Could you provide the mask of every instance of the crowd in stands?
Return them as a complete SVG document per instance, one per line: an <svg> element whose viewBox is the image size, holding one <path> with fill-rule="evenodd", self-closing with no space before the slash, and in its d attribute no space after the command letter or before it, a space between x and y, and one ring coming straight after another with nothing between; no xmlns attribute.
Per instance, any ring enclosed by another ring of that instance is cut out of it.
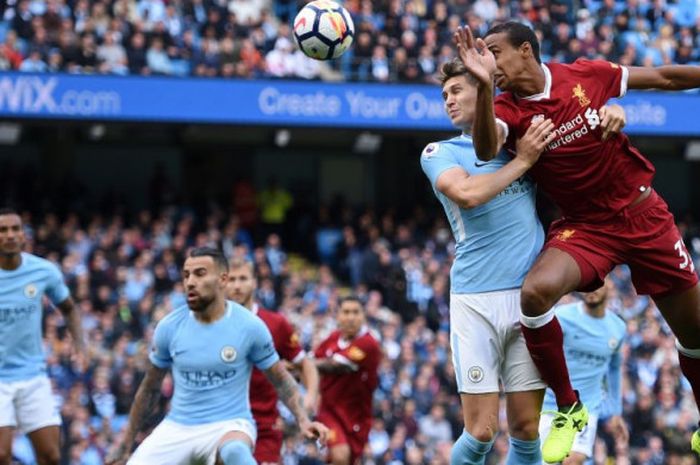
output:
<svg viewBox="0 0 700 465"><path fill-rule="evenodd" d="M363 465L448 465L451 445L463 427L449 344L449 270L453 252L452 237L442 215L430 216L420 209L401 219L396 214L346 208L340 211L321 208L315 224L317 252L301 255L287 234L242 227L238 218L222 209L205 213L174 207L131 214L58 215L45 212L23 213L28 239L27 250L59 264L80 311L89 349L86 359L72 355L69 335L60 312L48 310L45 319L45 341L49 372L63 417L62 440L64 465L100 465L109 446L122 431L134 394L143 375L155 323L185 301L179 270L189 246L220 246L229 257L247 257L254 262L259 278L258 300L262 305L285 315L298 328L303 345L309 350L333 329L338 296L355 292L365 303L370 326L380 339L385 356L380 366L380 384L374 399L375 418ZM630 445L616 444L603 425L595 449L595 464L650 465L696 463L689 451L689 439L699 420L689 385L680 374L674 340L651 300L635 295L627 268L619 266L612 275L615 289L611 306L628 322L628 343L624 352L624 417L630 429ZM318 450L298 437L288 414L285 420L284 465L320 464ZM700 270L700 230L688 219L680 223L689 249ZM500 433L487 464L503 464L508 443L504 416ZM28 440L18 436L13 450L19 463L32 464ZM172 393L172 381L165 379L161 415Z"/></svg>
<svg viewBox="0 0 700 465"><path fill-rule="evenodd" d="M513 19L522 21L534 27L541 41L543 59L570 62L580 57L602 58L628 65L648 66L674 63L685 64L700 61L700 8L695 0L348 0L342 3L351 12L355 26L355 42L351 50L334 63L320 62L308 58L296 48L289 24L304 2L300 0L6 0L0 3L0 70L82 73L258 78L262 77L391 82L431 82L440 65L454 56L450 37L458 25L468 24L477 35L483 35L494 22Z"/></svg>

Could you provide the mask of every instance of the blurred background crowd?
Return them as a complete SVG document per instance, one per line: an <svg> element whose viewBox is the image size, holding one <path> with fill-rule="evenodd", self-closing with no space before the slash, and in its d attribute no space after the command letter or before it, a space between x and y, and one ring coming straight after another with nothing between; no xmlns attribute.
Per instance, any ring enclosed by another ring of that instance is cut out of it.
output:
<svg viewBox="0 0 700 465"><path fill-rule="evenodd" d="M533 26L541 40L543 60L571 62L580 57L609 59L627 65L647 66L674 63L696 63L700 58L700 6L696 0L348 0L342 3L351 13L356 27L354 47L339 60L331 64L312 60L303 55L294 44L290 24L303 2L296 0L5 0L0 3L0 70L83 73L260 78L264 77L392 82L430 82L441 64L452 57L451 35L459 24L468 24L477 35L483 34L494 21L516 19Z"/></svg>
<svg viewBox="0 0 700 465"><path fill-rule="evenodd" d="M259 278L258 300L263 306L283 314L298 328L304 348L311 349L333 329L337 297L355 292L365 302L369 324L381 342L385 356L380 367L380 385L374 397L375 418L363 464L448 465L451 445L463 428L449 345L449 271L453 253L453 240L441 211L431 205L404 212L351 208L339 201L310 214L295 213L292 196L279 185L274 193L265 190L256 194L253 209L211 204L206 208L186 208L163 204L156 210L131 211L119 208L78 209L68 196L62 208L93 213L55 213L36 202L23 213L28 239L27 250L56 262L63 272L80 311L89 348L87 359L72 356L70 338L60 312L48 310L45 319L45 339L49 370L63 417L63 456L65 465L98 465L123 426L147 361L148 346L157 320L185 302L179 270L189 247L207 245L221 247L229 257L246 257L254 261ZM595 450L595 463L650 465L696 463L687 446L698 419L689 385L681 376L673 338L650 299L635 295L627 268L619 267L611 274L615 285L610 307L628 322L628 344L624 352L624 416L631 433L630 445L616 444L602 422ZM288 420L283 464L321 464L316 446L302 442ZM679 221L694 260L700 269L700 230L690 217ZM505 416L489 464L503 463L508 446ZM19 436L13 449L19 463L32 464L29 443ZM282 222L265 221L272 206L288 213ZM172 382L164 382L161 416L172 393ZM15 190L6 190L4 198L20 199Z"/></svg>

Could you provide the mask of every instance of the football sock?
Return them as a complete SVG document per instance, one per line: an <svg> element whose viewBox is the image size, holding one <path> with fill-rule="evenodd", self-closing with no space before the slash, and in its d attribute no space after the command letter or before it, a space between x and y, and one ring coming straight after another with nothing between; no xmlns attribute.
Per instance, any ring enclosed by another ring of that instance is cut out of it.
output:
<svg viewBox="0 0 700 465"><path fill-rule="evenodd" d="M521 326L528 350L543 379L555 394L557 403L560 408L573 405L577 402L578 398L571 385L563 349L563 333L560 325L554 314L553 309L543 315L536 317L529 317L521 314Z"/></svg>
<svg viewBox="0 0 700 465"><path fill-rule="evenodd" d="M249 446L244 442L237 440L230 440L222 445L219 450L219 454L221 459L225 465L257 465Z"/></svg>
<svg viewBox="0 0 700 465"><path fill-rule="evenodd" d="M505 464L508 465L541 465L543 462L539 438L531 441L521 440L511 436L509 440L510 445Z"/></svg>
<svg viewBox="0 0 700 465"><path fill-rule="evenodd" d="M476 439L464 429L462 433L455 443L452 449L451 456L450 465L483 465L485 462L485 456L492 448L495 438L487 442L480 441Z"/></svg>
<svg viewBox="0 0 700 465"><path fill-rule="evenodd" d="M700 349L686 349L677 342L676 345L679 352L679 357L680 367L683 374L688 380L692 388L693 392L698 408L700 408Z"/></svg>

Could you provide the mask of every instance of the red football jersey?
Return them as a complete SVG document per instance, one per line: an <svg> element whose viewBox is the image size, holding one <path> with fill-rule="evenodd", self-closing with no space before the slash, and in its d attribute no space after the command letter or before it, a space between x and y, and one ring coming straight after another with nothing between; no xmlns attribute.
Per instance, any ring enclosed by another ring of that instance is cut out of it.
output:
<svg viewBox="0 0 700 465"><path fill-rule="evenodd" d="M252 372L250 386L250 400L252 412L258 428L271 426L275 423L278 417L277 403L278 397L274 387L262 371L254 367ZM294 362L299 362L304 355L298 335L292 326L283 315L257 307L257 316L262 319L271 332L276 350L281 358Z"/></svg>
<svg viewBox="0 0 700 465"><path fill-rule="evenodd" d="M515 153L515 139L523 136L532 122L541 118L551 118L558 134L530 171L533 178L561 209L565 217L570 220L596 221L610 218L634 201L651 184L655 169L632 144L624 133L603 141L598 111L611 98L623 96L626 92L628 71L624 67L605 61L580 59L569 65L552 63L543 66L547 83L543 93L527 97L519 97L507 91L495 98L495 116L509 128L505 146L511 153Z"/></svg>
<svg viewBox="0 0 700 465"><path fill-rule="evenodd" d="M335 331L316 348L315 353L315 358L334 358L357 367L356 371L344 374L329 374L321 375L320 387L321 401L319 414L326 412L341 420L349 431L358 431L371 423L372 415L372 401L373 393L378 384L378 368L381 356L381 350L379 342L364 328L360 334L350 341L342 339L340 331Z"/></svg>

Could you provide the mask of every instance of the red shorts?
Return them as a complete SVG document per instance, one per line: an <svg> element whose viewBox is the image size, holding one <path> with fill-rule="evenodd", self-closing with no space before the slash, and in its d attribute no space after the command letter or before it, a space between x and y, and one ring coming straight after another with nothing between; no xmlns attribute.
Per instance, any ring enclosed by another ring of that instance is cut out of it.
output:
<svg viewBox="0 0 700 465"><path fill-rule="evenodd" d="M280 453L282 445L283 439L282 431L271 426L258 426L257 437L254 453L254 457L259 464L267 464L265 463L279 464L281 459Z"/></svg>
<svg viewBox="0 0 700 465"><path fill-rule="evenodd" d="M317 416L317 420L327 426L330 430L327 443L329 449L337 445L347 444L350 448L351 452L351 458L350 463L354 464L362 455L369 436L370 424L362 425L358 424L350 425L345 422L341 422L336 416L326 412L322 412Z"/></svg>
<svg viewBox="0 0 700 465"><path fill-rule="evenodd" d="M657 299L684 292L698 283L698 276L691 258L683 242L682 237L664 200L654 191L638 204L628 208L615 217L603 223L591 224L568 221L564 218L554 222L550 228L544 248L554 247L566 252L574 258L578 265L581 273L580 291L591 291L601 287L606 276L617 264L626 264L630 267L632 280L638 294L650 296Z"/></svg>

